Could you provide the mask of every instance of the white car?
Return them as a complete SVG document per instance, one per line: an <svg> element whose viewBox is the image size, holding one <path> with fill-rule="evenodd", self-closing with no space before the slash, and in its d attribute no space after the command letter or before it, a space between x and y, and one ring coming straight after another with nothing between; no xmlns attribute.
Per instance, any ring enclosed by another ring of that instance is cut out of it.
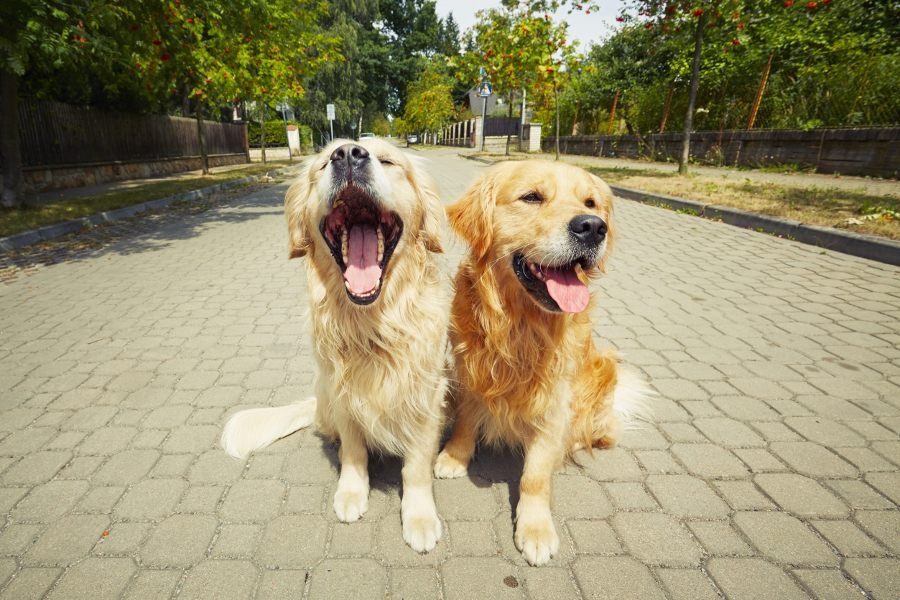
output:
<svg viewBox="0 0 900 600"><path fill-rule="evenodd" d="M374 138L376 137L374 133L370 132L360 133L359 139L365 139Z"/></svg>

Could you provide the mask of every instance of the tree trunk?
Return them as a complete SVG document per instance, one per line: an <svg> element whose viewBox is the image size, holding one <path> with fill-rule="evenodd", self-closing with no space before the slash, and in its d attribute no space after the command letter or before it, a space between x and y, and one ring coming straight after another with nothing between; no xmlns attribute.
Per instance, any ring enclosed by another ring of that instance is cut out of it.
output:
<svg viewBox="0 0 900 600"><path fill-rule="evenodd" d="M685 118L682 151L680 159L678 172L681 174L688 174L688 165L690 153L690 139L693 123L693 118L696 96L699 83L699 73L701 58L703 32L706 19L706 13L705 12L699 16L697 25L695 47L689 98L687 112Z"/></svg>
<svg viewBox="0 0 900 600"><path fill-rule="evenodd" d="M18 76L0 67L0 106L4 106L0 113L0 169L3 175L2 193L0 193L0 203L7 208L17 208L24 205L24 187L22 173L22 162L18 131L18 101L17 96Z"/></svg>
<svg viewBox="0 0 900 600"><path fill-rule="evenodd" d="M198 138L202 164L202 175L209 175L209 164L204 131L202 111L202 104L198 101L195 114L197 125Z"/></svg>
<svg viewBox="0 0 900 600"><path fill-rule="evenodd" d="M266 108L264 103L262 103L261 115L260 130L261 160L263 164L267 162L266 156L265 133L266 114L265 113Z"/></svg>
<svg viewBox="0 0 900 600"><path fill-rule="evenodd" d="M511 119L513 114L513 93L514 92L510 91L508 97L508 113L507 130L508 130L506 142L505 155L509 157L510 151L511 133L508 128L509 119Z"/></svg>

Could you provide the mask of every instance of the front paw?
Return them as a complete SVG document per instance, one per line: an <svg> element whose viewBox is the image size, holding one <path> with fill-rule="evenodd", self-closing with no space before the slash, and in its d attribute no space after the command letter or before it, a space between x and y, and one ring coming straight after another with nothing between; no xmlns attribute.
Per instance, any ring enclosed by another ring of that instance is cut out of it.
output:
<svg viewBox="0 0 900 600"><path fill-rule="evenodd" d="M552 520L549 516L529 519L519 519L514 536L516 547L520 550L527 561L534 566L540 566L549 562L550 558L556 554L559 548L559 539Z"/></svg>
<svg viewBox="0 0 900 600"><path fill-rule="evenodd" d="M467 474L467 463L463 463L452 456L444 449L438 456L434 466L434 473L435 477L441 479L457 478Z"/></svg>
<svg viewBox="0 0 900 600"><path fill-rule="evenodd" d="M368 510L368 490L342 489L338 489L334 497L334 501L333 505L335 513L338 519L343 522L348 523L357 521Z"/></svg>
<svg viewBox="0 0 900 600"><path fill-rule="evenodd" d="M432 551L442 534L442 523L435 512L424 511L419 514L407 514L403 516L402 531L405 542L416 552L422 553Z"/></svg>

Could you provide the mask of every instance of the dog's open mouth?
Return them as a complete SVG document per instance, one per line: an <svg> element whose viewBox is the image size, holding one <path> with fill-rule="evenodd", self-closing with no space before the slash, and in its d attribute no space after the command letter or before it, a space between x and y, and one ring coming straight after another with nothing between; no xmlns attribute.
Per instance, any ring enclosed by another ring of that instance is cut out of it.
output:
<svg viewBox="0 0 900 600"><path fill-rule="evenodd" d="M546 309L555 312L577 313L586 309L590 299L589 289L579 276L579 271L583 272L591 268L584 257L565 265L549 266L528 261L523 254L517 253L513 257L512 264L513 270L525 289Z"/></svg>
<svg viewBox="0 0 900 600"><path fill-rule="evenodd" d="M362 305L372 304L379 296L387 266L401 236L404 224L395 213L381 209L377 202L362 189L354 185L349 185L335 199L331 212L320 222L320 230L333 257L342 272L346 291L352 302Z"/></svg>

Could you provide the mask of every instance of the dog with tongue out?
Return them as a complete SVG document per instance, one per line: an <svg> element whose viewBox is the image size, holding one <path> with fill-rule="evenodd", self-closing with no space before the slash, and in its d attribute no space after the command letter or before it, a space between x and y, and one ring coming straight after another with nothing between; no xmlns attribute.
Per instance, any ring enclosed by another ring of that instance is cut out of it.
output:
<svg viewBox="0 0 900 600"><path fill-rule="evenodd" d="M610 188L596 176L570 165L544 161L511 161L492 166L448 211L450 225L471 246L455 277L456 294L452 303L450 336L455 356L456 385L451 401L455 419L452 435L437 458L434 471L438 478L463 476L479 442L508 445L523 451L525 458L516 510L515 543L530 564L546 564L558 549L559 541L550 512L551 476L566 458L578 450L614 446L622 430L642 406L646 388L635 372L620 364L614 351L598 351L594 342L590 317L591 297L589 282L603 271L613 243L613 198Z"/></svg>
<svg viewBox="0 0 900 600"><path fill-rule="evenodd" d="M240 458L314 422L321 434L340 443L340 475L332 501L338 520L352 523L367 512L369 492L368 457L370 452L393 454L403 458L401 516L403 538L415 551L426 552L435 546L443 531L432 493L432 466L438 449L447 379L445 364L450 297L434 254L442 251L439 237L444 211L432 182L410 157L382 139L367 139L358 143L337 140L306 164L302 175L288 191L285 203L291 258L305 257L306 287L302 292L309 304L313 354L317 369L314 398L275 408L255 408L235 413L226 424L221 442L227 453Z"/></svg>

